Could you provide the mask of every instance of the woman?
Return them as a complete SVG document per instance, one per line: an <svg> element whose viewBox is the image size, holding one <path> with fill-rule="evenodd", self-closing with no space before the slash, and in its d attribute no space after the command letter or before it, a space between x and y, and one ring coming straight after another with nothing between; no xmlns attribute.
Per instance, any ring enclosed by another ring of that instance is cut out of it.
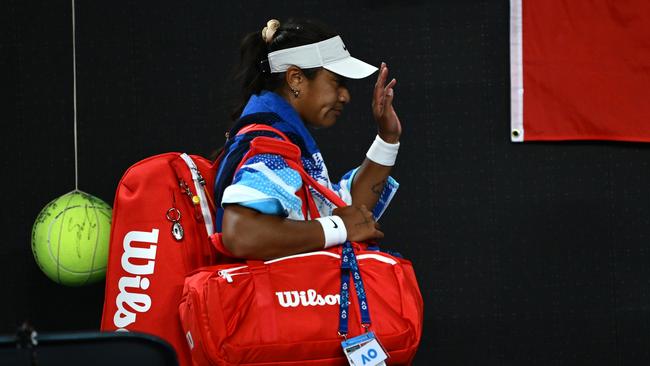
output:
<svg viewBox="0 0 650 366"><path fill-rule="evenodd" d="M217 212L216 230L222 232L222 251L234 257L253 259L267 259L316 250L350 241L373 241L384 237L375 219L379 217L399 186L389 175L397 154L401 132L401 125L393 107L395 79L388 82L388 68L383 62L373 92L372 109L378 134L361 166L347 173L338 185L331 183L320 153L306 126L317 128L333 126L350 99L345 79L359 79L374 73L377 68L351 57L340 37L318 24L308 21L289 21L282 24L272 19L262 31L249 34L242 42L238 77L242 84L242 104L233 116L239 118L229 134L215 184L216 201L223 205ZM350 206L336 208L315 191L311 191L321 216L316 221L304 216L301 210L302 202L295 193L302 185L299 174L287 166L280 156L268 154L252 157L235 173L235 169L246 152L252 138L262 135L280 137L265 130L236 135L242 127L250 123L267 124L281 131L301 149L301 160L306 171L320 183L336 192Z"/></svg>

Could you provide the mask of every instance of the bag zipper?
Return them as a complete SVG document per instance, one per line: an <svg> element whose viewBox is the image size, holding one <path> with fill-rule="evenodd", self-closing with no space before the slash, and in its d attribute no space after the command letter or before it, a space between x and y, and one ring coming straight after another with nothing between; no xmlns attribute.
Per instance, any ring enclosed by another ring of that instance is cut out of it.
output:
<svg viewBox="0 0 650 366"><path fill-rule="evenodd" d="M245 265L232 268L222 269L217 272L217 276L223 278L228 283L233 283L233 276L246 274L250 274L250 272L244 272L232 273L250 267ZM316 251L318 252L313 252L294 255L278 258L264 262L264 264L269 264L289 259L297 258L316 255L324 255L340 259L340 255L334 253L323 251ZM362 260L373 259L387 264L394 265L398 263L397 261L387 256L373 253L369 253L365 254L356 255L358 260Z"/></svg>
<svg viewBox="0 0 650 366"><path fill-rule="evenodd" d="M201 175L198 168L190 156L183 152L180 156L189 168L195 188L195 192L199 198L199 202L207 234L208 237L214 233L214 228L212 215L209 206L207 197L203 188L205 184L205 179Z"/></svg>
<svg viewBox="0 0 650 366"><path fill-rule="evenodd" d="M240 266L238 267L220 270L217 273L218 276L225 279L227 283L232 283L233 281L232 277L233 275L250 273L248 272L232 274L230 273L241 269L248 268L248 266Z"/></svg>

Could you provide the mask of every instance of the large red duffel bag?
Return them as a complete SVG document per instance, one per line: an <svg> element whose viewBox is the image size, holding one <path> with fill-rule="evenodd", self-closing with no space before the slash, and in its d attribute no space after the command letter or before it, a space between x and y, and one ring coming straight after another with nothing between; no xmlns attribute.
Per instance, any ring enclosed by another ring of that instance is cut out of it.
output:
<svg viewBox="0 0 650 366"><path fill-rule="evenodd" d="M244 263L213 266L199 269L186 279L179 311L194 363L199 365L348 365L341 347L342 338L337 327L341 315L339 290L345 281L342 277L341 246L325 250L295 255L267 261L248 261ZM376 250L368 250L367 245L354 243L354 248L365 290L365 305L369 309L372 322L364 321L366 327L362 326L361 311L357 297L351 296L347 317L349 324L348 336L355 336L372 330L389 354L388 364L411 364L421 338L423 314L423 303L411 262ZM272 151L284 157L288 165L300 173L303 180L303 188L309 185L339 207L345 204L335 193L320 184L307 174L299 163L299 149L285 142L270 138L260 137L251 142L251 153ZM313 201L308 205L311 218L319 217ZM212 236L216 248L223 248L218 233Z"/></svg>
<svg viewBox="0 0 650 366"><path fill-rule="evenodd" d="M195 365L348 365L341 347L342 338L338 335L341 271L340 247L327 250L296 255L263 262L250 261L241 265L234 264L201 268L186 280L183 296L179 308L183 328L186 333ZM370 251L357 244L356 251L372 321L369 330L373 331L389 354L388 365L410 364L418 347L422 330L423 303L410 261L377 251ZM366 331L361 325L358 301L355 296L350 296L348 336L356 336Z"/></svg>

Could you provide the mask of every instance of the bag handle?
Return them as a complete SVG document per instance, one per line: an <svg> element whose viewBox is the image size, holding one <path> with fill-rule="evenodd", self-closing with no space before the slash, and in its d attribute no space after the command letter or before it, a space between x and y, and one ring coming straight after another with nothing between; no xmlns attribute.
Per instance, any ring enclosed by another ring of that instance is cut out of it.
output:
<svg viewBox="0 0 650 366"><path fill-rule="evenodd" d="M241 134L253 131L269 131L275 133L284 139L282 141L275 138L263 136L254 138L250 143L250 149L240 162L236 170L239 170L241 167L250 157L261 154L274 154L283 157L289 166L300 174L303 181L313 188L327 199L338 207L348 206L342 199L331 190L318 182L305 171L300 159L301 155L300 149L295 144L291 143L288 137L283 133L277 129L268 125L258 124L252 124L244 127L237 134Z"/></svg>
<svg viewBox="0 0 650 366"><path fill-rule="evenodd" d="M285 134L279 130L269 125L263 124L250 124L242 128L238 131L237 135L243 134L254 131L269 131L275 133L281 137L286 141L290 141L286 134Z"/></svg>
<svg viewBox="0 0 650 366"><path fill-rule="evenodd" d="M254 131L269 131L277 134L285 140L279 140L275 138L264 136L260 136L251 140L249 150L240 161L235 171L238 171L245 162L253 156L261 154L273 154L281 156L289 166L300 174L303 182L303 186L297 193L304 203L303 208L303 214L306 218L308 211L311 219L321 217L311 193L308 188L309 185L331 202L338 207L348 206L342 199L331 190L318 182L305 171L301 161L301 152L298 146L290 142L289 138L282 132L270 126L261 124L252 124L246 126L239 130L238 135ZM221 233L215 233L209 237L213 245L220 253L230 257L235 257L225 247L221 239Z"/></svg>
<svg viewBox="0 0 650 366"><path fill-rule="evenodd" d="M287 161L287 164L293 169L299 172L302 178L304 183L306 183L313 188L327 199L338 207L344 207L348 205L337 195L330 189L324 186L307 173L302 166L298 164L293 161Z"/></svg>

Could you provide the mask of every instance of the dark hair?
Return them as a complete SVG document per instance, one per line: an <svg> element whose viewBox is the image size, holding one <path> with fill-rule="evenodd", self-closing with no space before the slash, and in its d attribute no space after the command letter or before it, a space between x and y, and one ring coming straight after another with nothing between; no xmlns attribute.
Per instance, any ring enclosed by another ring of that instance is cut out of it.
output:
<svg viewBox="0 0 650 366"><path fill-rule="evenodd" d="M240 85L240 98L236 108L232 112L231 117L234 121L239 118L249 98L254 94L258 94L263 90L276 90L282 86L284 81L284 73L276 73L264 72L265 65L261 62L267 60L268 53L279 50L303 45L322 41L338 35L320 23L312 20L298 20L290 19L282 23L273 36L271 43L267 44L262 38L260 30L247 34L242 41L240 48L240 61L235 73L235 79ZM321 68L303 69L304 75L311 80Z"/></svg>

